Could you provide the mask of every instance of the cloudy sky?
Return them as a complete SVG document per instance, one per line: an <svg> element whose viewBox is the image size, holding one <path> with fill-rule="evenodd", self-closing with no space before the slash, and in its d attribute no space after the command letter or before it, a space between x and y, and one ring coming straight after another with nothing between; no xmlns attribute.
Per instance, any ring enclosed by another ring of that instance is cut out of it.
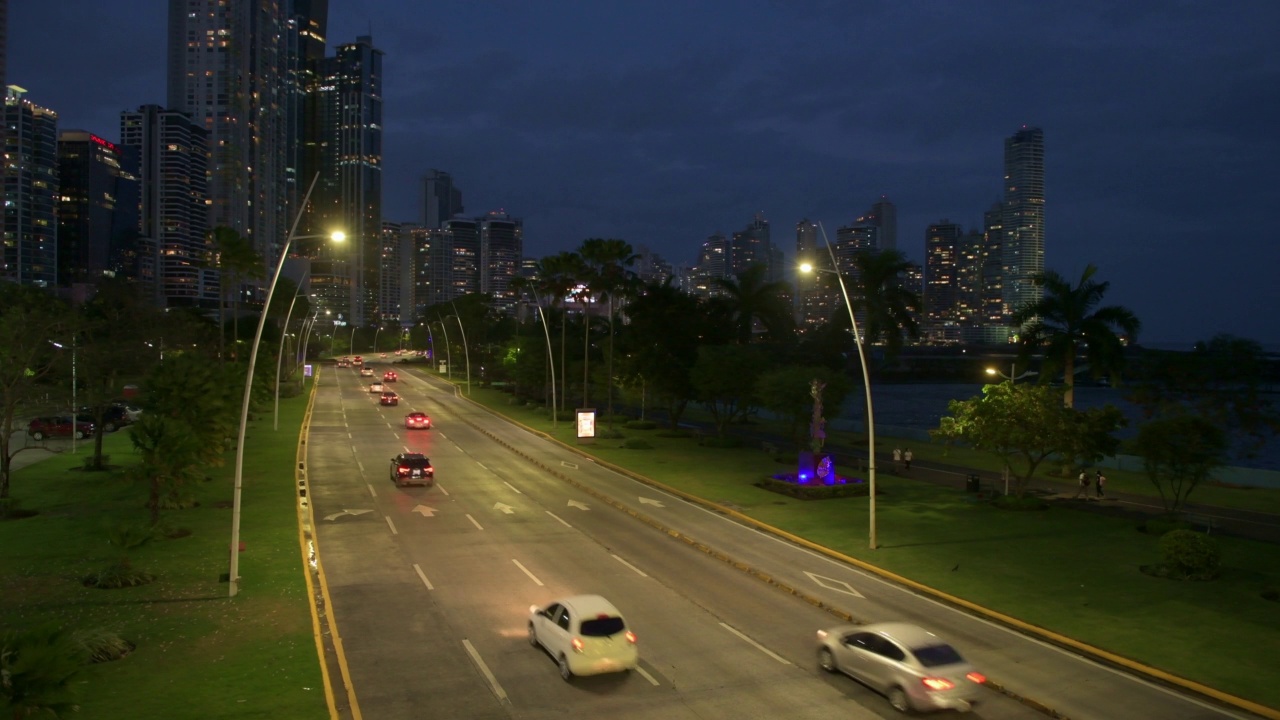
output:
<svg viewBox="0 0 1280 720"><path fill-rule="evenodd" d="M773 241L792 251L795 225L802 217L822 222L830 235L884 195L899 208L899 246L912 260L923 261L925 227L943 219L980 228L982 212L1001 197L1003 139L1025 124L1044 129L1046 148L1046 266L1074 280L1090 262L1112 286L1104 302L1128 306L1144 321L1143 342L1186 344L1224 331L1280 347L1280 234L1274 213L1280 206L1280 3L1270 0L1075 2L1006 0L436 0L330 0L330 47L368 34L385 54L385 208L388 221L417 221L421 218L420 177L434 167L453 174L470 215L501 208L525 221L526 255L539 256L577 247L587 237L618 237L652 249L674 263L691 263L708 234L741 230L757 212L771 222ZM119 111L165 100L166 1L162 0L19 0L9 4L8 82L27 88L31 100L59 112L61 128L86 129L117 141Z"/></svg>

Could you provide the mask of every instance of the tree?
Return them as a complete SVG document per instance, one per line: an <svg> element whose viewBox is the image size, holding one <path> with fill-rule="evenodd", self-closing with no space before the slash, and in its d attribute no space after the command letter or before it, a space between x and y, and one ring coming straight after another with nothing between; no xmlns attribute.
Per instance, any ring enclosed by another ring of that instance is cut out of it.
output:
<svg viewBox="0 0 1280 720"><path fill-rule="evenodd" d="M153 527L159 524L159 514L163 504L178 505L184 501L183 488L197 479L200 456L199 443L201 438L184 420L157 413L146 413L130 429L130 442L139 452L140 462L125 471L129 478L145 485L148 491L147 507L150 512L150 522Z"/></svg>
<svg viewBox="0 0 1280 720"><path fill-rule="evenodd" d="M870 251L864 250L853 254L854 275L846 278L846 289L850 294L850 302L855 315L861 313L865 318L860 333L866 346L884 342L890 357L896 356L903 346L903 333L912 338L919 338L919 330L913 314L921 309L920 297L904 287L902 277L912 267L905 255L897 250ZM848 318L846 313L834 315L834 321L843 326Z"/></svg>
<svg viewBox="0 0 1280 720"><path fill-rule="evenodd" d="M763 354L755 349L729 345L704 346L698 347L697 360L692 369L690 378L697 400L711 413L718 435L723 436L727 426L746 417L758 403L755 393L756 380L767 366L767 361Z"/></svg>
<svg viewBox="0 0 1280 720"><path fill-rule="evenodd" d="M1124 364L1123 342L1135 340L1141 326L1140 321L1128 308L1113 305L1095 309L1109 288L1110 283L1092 280L1098 269L1090 263L1084 270L1075 287L1053 270L1033 275L1032 282L1043 289L1042 297L1015 310L1011 322L1020 329L1018 340L1025 360L1034 350L1043 350L1045 359L1040 378L1042 383L1048 381L1059 371L1063 372L1066 389L1064 403L1069 407L1074 407L1075 362L1077 354L1082 348L1092 376L1096 378L1118 373Z"/></svg>
<svg viewBox="0 0 1280 720"><path fill-rule="evenodd" d="M1212 471L1223 464L1228 446L1226 433L1214 422L1196 415L1180 414L1150 421L1141 426L1136 437L1130 443L1131 451L1143 458L1146 474L1159 493L1166 511L1170 515L1176 514L1185 503L1191 492L1209 477Z"/></svg>
<svg viewBox="0 0 1280 720"><path fill-rule="evenodd" d="M715 278L714 283L725 292L733 317L733 329L736 342L743 345L750 344L755 336L755 328L760 325L772 339L790 338L794 330L793 314L786 294L790 289L786 282L767 282L767 265L757 264L751 266L736 277Z"/></svg>
<svg viewBox="0 0 1280 720"><path fill-rule="evenodd" d="M232 295L233 331L233 342L238 346L240 338L238 329L239 304L241 293L241 283L246 278L264 278L263 259L254 248L252 242L232 228L224 226L218 226L211 231L211 242L214 254L214 264L220 271L220 302L219 323L221 330L220 339L225 332L225 299L229 291Z"/></svg>
<svg viewBox="0 0 1280 720"><path fill-rule="evenodd" d="M47 382L65 377L70 381L69 374L61 377L57 371L69 365L69 359L51 343L60 338L64 345L70 345L70 312L66 305L47 292L33 287L0 281L0 404L0 502L10 499L11 465L13 457L27 447L14 448L12 444L16 419L34 413L48 389ZM7 503L0 503L0 513L4 513Z"/></svg>
<svg viewBox="0 0 1280 720"><path fill-rule="evenodd" d="M851 384L846 375L821 366L788 366L763 372L756 382L756 393L763 408L774 413L787 422L789 435L799 448L803 448L805 435L803 429L810 416L814 401L810 393L810 382L816 379L825 386L822 397L824 405L831 408L839 408L851 389Z"/></svg>
<svg viewBox="0 0 1280 720"><path fill-rule="evenodd" d="M1092 444L1101 443L1122 426L1123 416L1113 405L1081 412L1063 405L1061 390L1043 385L1001 383L983 387L984 396L949 402L948 415L943 417L938 428L930 431L932 437L950 442L957 441L967 443L975 449L992 453L1013 471L1015 496L1021 498L1040 464L1053 455L1071 456Z"/></svg>
<svg viewBox="0 0 1280 720"><path fill-rule="evenodd" d="M688 403L695 395L690 373L698 359L698 348L702 340L702 328L706 325L704 308L697 298L674 287L668 279L664 284L648 284L629 305L627 311L630 322L623 336L623 352L628 357L627 372L635 378L643 377L645 389L665 411L668 424L673 430L677 426Z"/></svg>
<svg viewBox="0 0 1280 720"><path fill-rule="evenodd" d="M17 632L11 630L0 637L0 710L15 720L43 715L56 718L80 709L72 700L73 679L82 665L82 654L69 629L52 625L47 625Z"/></svg>
<svg viewBox="0 0 1280 720"><path fill-rule="evenodd" d="M636 285L634 275L629 269L638 257L633 251L631 245L623 240L591 238L584 241L579 251L583 260L590 269L591 292L606 299L609 327L608 367L606 375L607 411L606 418L612 428L613 408L612 403L613 395L614 323L614 301L631 293Z"/></svg>
<svg viewBox="0 0 1280 720"><path fill-rule="evenodd" d="M154 414L182 422L199 439L195 444L198 462L216 466L223 464L227 441L237 435L244 380L244 366L223 364L200 355L188 353L169 358L152 370L147 381L148 391L144 400L146 414ZM269 382L262 373L261 379L254 384L260 398L269 396Z"/></svg>

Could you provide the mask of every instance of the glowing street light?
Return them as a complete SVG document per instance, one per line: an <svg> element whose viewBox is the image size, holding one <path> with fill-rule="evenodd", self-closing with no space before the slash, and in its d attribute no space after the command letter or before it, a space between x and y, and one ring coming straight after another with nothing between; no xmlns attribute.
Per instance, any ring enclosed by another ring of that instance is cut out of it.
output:
<svg viewBox="0 0 1280 720"><path fill-rule="evenodd" d="M267 315L278 281L282 274L291 244L294 240L328 237L337 242L344 240L346 235L339 231L326 235L294 236L309 201L310 196L319 178L317 173L304 197L286 240L280 251L278 263L271 281L257 327L249 359L243 397L236 452L232 514L233 519L228 580L229 584L229 597L235 597L238 592L238 567L244 449L254 370Z"/></svg>
<svg viewBox="0 0 1280 720"><path fill-rule="evenodd" d="M877 548L876 510L876 459L873 409L868 367L862 341L853 310L842 275L838 270L818 268L808 263L800 265L801 272L817 272L834 274L838 281L851 324L863 374L865 391L868 443L869 520L869 547L873 550ZM819 227L831 258L833 268L837 266L835 255L823 228L820 222Z"/></svg>
<svg viewBox="0 0 1280 720"><path fill-rule="evenodd" d="M1016 374L1016 362L1011 363L1010 373L1007 375L992 367L985 368L986 374L1000 377L1008 381L1013 384L1020 379L1031 376L1038 375L1038 372L1029 370L1020 374Z"/></svg>

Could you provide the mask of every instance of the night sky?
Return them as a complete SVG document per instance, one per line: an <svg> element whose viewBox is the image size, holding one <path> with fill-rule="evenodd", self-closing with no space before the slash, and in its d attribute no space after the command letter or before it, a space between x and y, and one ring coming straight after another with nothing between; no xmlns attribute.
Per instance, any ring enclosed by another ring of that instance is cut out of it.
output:
<svg viewBox="0 0 1280 720"><path fill-rule="evenodd" d="M922 263L925 227L943 219L980 229L982 212L1001 197L1003 140L1025 124L1044 129L1046 149L1046 266L1074 280L1089 262L1113 285L1103 302L1130 307L1143 321L1142 343L1182 347L1225 331L1280 349L1280 241L1275 214L1280 205L1280 3L1271 0L1078 2L861 0L504 1L330 0L329 46L369 34L385 56L385 218L392 221L421 221L420 176L433 167L453 174L470 216L501 208L525 221L525 254L538 257L576 247L587 237L617 237L653 249L674 264L691 264L708 234L741 230L758 211L771 223L773 241L793 253L795 223L804 218L822 222L831 236L883 195L898 206L900 250ZM59 112L61 129L84 129L117 141L120 111L165 101L166 2L162 0L18 0L9 4L8 82L27 88L30 100Z"/></svg>

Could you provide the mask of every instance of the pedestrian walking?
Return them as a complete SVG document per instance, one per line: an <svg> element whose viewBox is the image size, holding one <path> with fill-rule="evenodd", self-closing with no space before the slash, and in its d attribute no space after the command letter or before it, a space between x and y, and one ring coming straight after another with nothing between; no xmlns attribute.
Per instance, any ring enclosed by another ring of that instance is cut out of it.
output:
<svg viewBox="0 0 1280 720"><path fill-rule="evenodd" d="M899 469L902 459L902 450L895 447L892 453L893 460L894 464L895 472Z"/></svg>
<svg viewBox="0 0 1280 720"><path fill-rule="evenodd" d="M1104 486L1106 479L1099 469L1096 474L1095 483L1095 489L1096 497L1099 499L1103 498L1104 494Z"/></svg>
<svg viewBox="0 0 1280 720"><path fill-rule="evenodd" d="M910 471L911 463L913 458L913 454L910 448L906 448L903 454L904 468L905 471Z"/></svg>
<svg viewBox="0 0 1280 720"><path fill-rule="evenodd" d="M1090 484L1089 477L1087 470L1083 470L1079 473L1078 480L1078 487L1077 492L1073 497L1073 499L1077 499L1084 495L1087 499L1087 492Z"/></svg>

